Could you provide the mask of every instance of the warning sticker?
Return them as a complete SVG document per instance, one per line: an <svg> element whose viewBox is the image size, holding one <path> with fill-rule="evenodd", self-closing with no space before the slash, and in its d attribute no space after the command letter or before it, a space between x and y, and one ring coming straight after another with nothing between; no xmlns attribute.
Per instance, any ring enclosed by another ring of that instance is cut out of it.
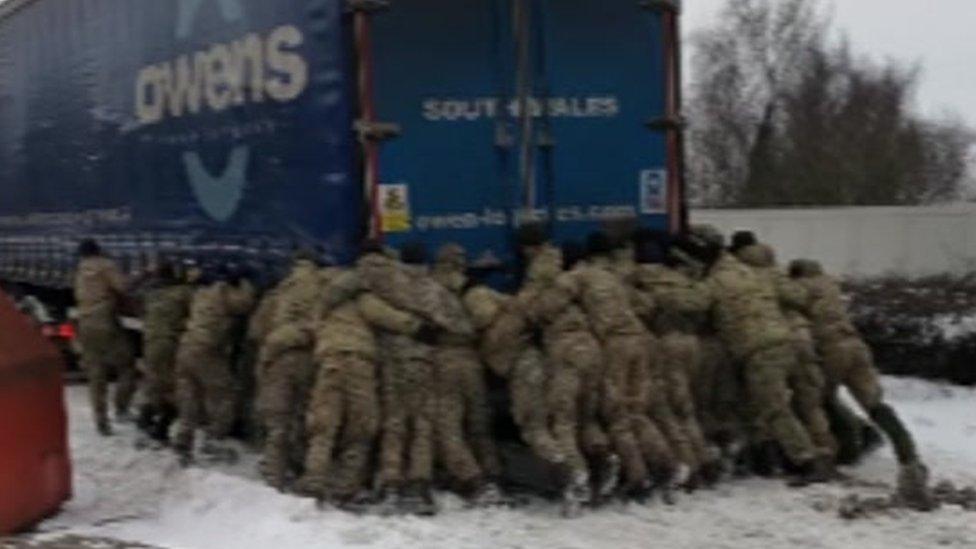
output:
<svg viewBox="0 0 976 549"><path fill-rule="evenodd" d="M381 220L381 230L385 233L391 233L406 232L411 230L411 217L409 199L409 189L407 184L385 184L379 186L379 205Z"/></svg>
<svg viewBox="0 0 976 549"><path fill-rule="evenodd" d="M640 175L639 187L640 189L640 214L656 214L665 213L667 208L667 174L666 170L660 169L655 170L641 170Z"/></svg>

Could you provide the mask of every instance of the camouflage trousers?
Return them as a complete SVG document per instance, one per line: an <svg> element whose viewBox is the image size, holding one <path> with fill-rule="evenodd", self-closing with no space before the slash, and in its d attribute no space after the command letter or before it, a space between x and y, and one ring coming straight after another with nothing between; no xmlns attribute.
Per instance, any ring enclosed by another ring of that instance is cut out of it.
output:
<svg viewBox="0 0 976 549"><path fill-rule="evenodd" d="M655 387L651 377L650 349L653 343L650 337L637 335L621 335L608 338L603 342L603 352L606 368L604 391L603 416L608 425L609 433L614 448L620 457L625 483L628 488L636 488L645 484L650 477L648 465L656 477L670 476L676 464L674 453L663 433L647 414L652 402L652 394L659 398L664 397L660 387Z"/></svg>
<svg viewBox="0 0 976 549"><path fill-rule="evenodd" d="M177 397L180 423L173 443L177 449L188 452L192 450L195 432L199 428L205 429L209 439L216 440L226 438L231 432L235 423L238 392L236 383L231 373L229 351L205 345L183 343L179 347L176 361Z"/></svg>
<svg viewBox="0 0 976 549"><path fill-rule="evenodd" d="M722 341L715 335L699 336L700 360L696 363L690 363L686 365L694 396L697 414L706 439L715 442L724 447L735 442L743 442L746 436L746 429L743 419L747 416L742 408L744 400L744 389L739 374L739 369L733 361Z"/></svg>
<svg viewBox="0 0 976 549"><path fill-rule="evenodd" d="M146 338L144 342L144 356L143 360L145 368L144 393L147 403L156 410L171 407L175 408L177 403L176 394L176 357L179 340L178 336L160 336Z"/></svg>
<svg viewBox="0 0 976 549"><path fill-rule="evenodd" d="M832 432L830 421L824 407L824 402L826 391L826 383L821 369L813 340L808 330L800 329L794 331L794 343L797 359L794 369L789 373L788 383L793 392L793 407L797 416L807 429L819 455L832 459L836 456L838 448L837 441Z"/></svg>
<svg viewBox="0 0 976 549"><path fill-rule="evenodd" d="M443 344L435 349L434 356L436 367L436 411L435 432L438 460L453 479L465 489L472 489L474 484L486 478L497 478L501 473L501 466L492 431L492 413L488 399L484 368L475 349L468 345Z"/></svg>
<svg viewBox="0 0 976 549"><path fill-rule="evenodd" d="M288 471L298 472L303 464L306 444L305 420L311 388L315 378L315 366L311 349L288 349L261 363L258 378L257 413L263 423L265 435L261 465L263 475L275 486L282 486Z"/></svg>
<svg viewBox="0 0 976 549"><path fill-rule="evenodd" d="M557 345L558 349L554 355L562 355L561 360L568 364L575 364L574 369L580 372L581 380L578 423L580 448L586 456L592 460L601 460L607 458L612 451L612 446L602 413L604 397L604 377L605 371L602 350L598 340L591 334L587 333L567 334L566 341Z"/></svg>
<svg viewBox="0 0 976 549"><path fill-rule="evenodd" d="M309 438L302 483L306 490L325 496L340 498L351 497L368 485L368 469L380 426L381 411L378 393L377 368L373 359L355 353L343 352L328 354L318 357L319 366L306 415L306 431Z"/></svg>
<svg viewBox="0 0 976 549"><path fill-rule="evenodd" d="M584 388L593 385L602 361L601 349L597 340L589 332L569 332L545 338L545 347L548 360L548 373L545 391L549 427L570 474L575 478L588 473L589 469L584 454L595 457L605 457L609 450L609 439L599 420L599 391L593 395L585 395Z"/></svg>
<svg viewBox="0 0 976 549"><path fill-rule="evenodd" d="M698 420L691 384L688 374L689 364L698 364L701 360L701 349L696 335L675 331L663 335L658 342L652 368L660 371L659 377L664 389L662 396L656 396L657 390L652 395L651 417L661 427L670 442L678 460L695 470L708 460L708 451L706 439Z"/></svg>
<svg viewBox="0 0 976 549"><path fill-rule="evenodd" d="M79 342L82 348L81 365L87 375L90 401L96 423L100 425L108 425L107 397L109 376L114 371L117 377L117 382L114 395L114 409L119 414L127 413L137 387L137 374L134 364L134 354L128 337L114 318L80 318L78 324L78 332Z"/></svg>
<svg viewBox="0 0 976 549"><path fill-rule="evenodd" d="M795 371L797 362L795 350L790 341L780 345L759 351L747 359L743 367L749 406L755 415L755 421L764 428L768 428L770 434L781 447L790 461L796 465L808 463L817 456L815 447L806 428L794 413L788 379L791 372Z"/></svg>
<svg viewBox="0 0 976 549"><path fill-rule="evenodd" d="M381 368L381 392L383 415L377 483L381 488L399 488L408 483L431 483L433 475L434 437L433 427L437 403L434 391L434 365L427 353L419 349L420 344L404 337L399 337L383 347L386 355Z"/></svg>
<svg viewBox="0 0 976 549"><path fill-rule="evenodd" d="M821 346L823 369L828 387L835 390L838 386L842 385L848 389L856 401L867 411L882 403L883 395L878 374L875 368L871 351L863 341L858 338L850 337L827 342Z"/></svg>
<svg viewBox="0 0 976 549"><path fill-rule="evenodd" d="M549 381L549 366L543 354L536 346L529 346L517 354L508 379L512 416L523 440L537 457L551 464L563 464L567 458L551 427L550 420L550 400L547 393Z"/></svg>
<svg viewBox="0 0 976 549"><path fill-rule="evenodd" d="M821 345L824 371L827 379L827 394L834 396L840 384L846 387L858 403L890 439L899 462L904 465L916 462L919 458L914 439L894 410L883 401L883 392L870 348L857 336L830 340Z"/></svg>

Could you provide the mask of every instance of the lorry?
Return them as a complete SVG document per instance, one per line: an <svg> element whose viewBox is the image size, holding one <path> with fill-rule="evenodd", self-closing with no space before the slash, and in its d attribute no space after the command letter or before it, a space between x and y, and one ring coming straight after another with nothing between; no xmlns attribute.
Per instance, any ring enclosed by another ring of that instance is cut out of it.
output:
<svg viewBox="0 0 976 549"><path fill-rule="evenodd" d="M463 244L478 265L511 264L514 229L526 219L544 221L556 241L575 240L617 218L633 218L647 228L677 232L684 222L679 35L680 3L674 0L64 0L8 0L0 4L0 280L48 297L68 287L79 239L94 238L131 273L139 272L157 256L235 261L270 269L282 263L296 246L316 245L330 262L350 262L363 238L379 238L394 246L420 239L431 249L449 241Z"/></svg>

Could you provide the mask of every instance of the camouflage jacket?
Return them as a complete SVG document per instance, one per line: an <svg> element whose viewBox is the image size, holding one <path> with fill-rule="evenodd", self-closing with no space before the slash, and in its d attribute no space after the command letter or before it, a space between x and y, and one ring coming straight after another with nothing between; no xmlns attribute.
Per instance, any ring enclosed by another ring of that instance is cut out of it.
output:
<svg viewBox="0 0 976 549"><path fill-rule="evenodd" d="M765 282L760 275L729 253L724 253L712 268L708 278L714 300L713 305L713 320L715 328L735 359L742 361L761 351L792 342L792 331L780 308L778 298L773 287Z"/></svg>
<svg viewBox="0 0 976 549"><path fill-rule="evenodd" d="M115 262L105 257L97 256L83 259L79 262L74 280L74 291L79 318L83 319L91 317L112 318L117 314L120 303L127 290L127 281Z"/></svg>
<svg viewBox="0 0 976 549"><path fill-rule="evenodd" d="M144 337L147 341L155 339L177 339L185 329L194 290L190 285L176 284L153 289L146 294L143 319L144 325Z"/></svg>

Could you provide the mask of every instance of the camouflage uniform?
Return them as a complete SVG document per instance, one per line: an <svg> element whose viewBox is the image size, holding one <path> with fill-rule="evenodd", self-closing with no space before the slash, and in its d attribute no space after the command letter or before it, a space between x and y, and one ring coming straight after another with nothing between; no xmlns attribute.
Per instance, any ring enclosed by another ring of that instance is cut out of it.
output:
<svg viewBox="0 0 976 549"><path fill-rule="evenodd" d="M659 336L652 377L661 379L657 384L662 388L660 401L651 406L651 416L666 433L679 460L695 470L714 459L710 454L697 414L690 375L699 373L702 353L698 332L705 323L711 304L711 295L703 283L696 281L680 271L659 265L641 265L632 277L637 289L648 293L654 304L653 315L650 319L650 328Z"/></svg>
<svg viewBox="0 0 976 549"><path fill-rule="evenodd" d="M583 456L583 451L597 459L604 460L609 457L610 445L609 438L600 422L599 411L602 389L598 382L602 377L602 357L600 345L591 332L588 319L582 309L555 285L555 281L562 272L563 259L560 250L550 245L544 245L533 249L525 283L516 301L530 320L542 329L542 340L548 362L547 378L545 388L546 425L550 428L552 437L558 446L571 479L579 485L584 485L589 477L588 465ZM593 391L587 395L583 388Z"/></svg>
<svg viewBox="0 0 976 549"><path fill-rule="evenodd" d="M405 332L397 326L388 326L383 318L367 318L377 330L381 349L382 377L381 392L384 409L383 427L377 483L389 495L398 490L427 492L433 473L433 425L436 405L432 346L414 337L423 324L434 326L440 331L462 336L471 336L473 332L470 322L457 297L430 277L425 267L403 265L381 254L370 254L360 259L356 272L375 296L416 320L412 331Z"/></svg>
<svg viewBox="0 0 976 549"><path fill-rule="evenodd" d="M192 285L175 284L155 288L149 291L145 297L144 328L143 335L146 376L144 389L147 403L155 413L163 413L167 410L175 410L177 405L175 362L179 340L185 328L193 293Z"/></svg>
<svg viewBox="0 0 976 549"><path fill-rule="evenodd" d="M209 439L220 439L226 437L234 427L238 394L236 382L231 373L232 338L237 318L249 313L255 298L253 287L246 281L237 286L221 281L197 290L193 297L186 330L181 337L176 359L177 393L179 407L180 427L176 435L175 448L187 458L192 452L195 429L205 424Z"/></svg>
<svg viewBox="0 0 976 549"><path fill-rule="evenodd" d="M627 489L639 489L646 486L649 478L647 464L651 465L658 482L672 477L677 464L673 451L658 427L647 416L655 398L660 398L662 394L652 378L651 352L654 345L653 337L645 328L633 308L634 299L632 290L610 270L609 264L602 259L593 259L588 264L579 266L557 277L554 291L562 292L566 299L578 302L586 313L591 329L601 343L605 366L603 416L609 427L611 440L621 458Z"/></svg>
<svg viewBox="0 0 976 549"><path fill-rule="evenodd" d="M814 340L822 358L823 369L827 383L827 393L833 397L840 385L845 386L860 405L892 440L900 464L912 464L918 462L917 451L913 439L895 413L883 400L883 394L871 352L851 322L846 309L839 284L832 278L824 274L818 265L813 264L799 280L809 293L809 309Z"/></svg>
<svg viewBox="0 0 976 549"><path fill-rule="evenodd" d="M793 406L799 418L805 425L820 454L834 459L838 445L831 431L829 421L823 407L826 387L810 329L810 323L807 317L808 292L802 285L790 279L776 268L774 251L766 245L756 244L741 249L736 254L741 261L756 270L776 292L784 315L792 330L794 346L797 360L793 370L789 372L788 383L793 392ZM765 426L759 425L759 433L765 433Z"/></svg>
<svg viewBox="0 0 976 549"><path fill-rule="evenodd" d="M258 383L257 409L265 428L264 450L261 464L263 476L275 487L283 486L288 471L298 469L304 461L304 421L309 394L315 375L313 355L315 314L321 291L320 277L316 266L309 260L298 260L290 274L277 288L270 330L260 350L257 375Z"/></svg>
<svg viewBox="0 0 976 549"><path fill-rule="evenodd" d="M473 495L488 481L500 477L502 470L492 432L492 413L488 399L484 367L478 352L476 334L461 335L444 332L440 336L434 350L436 399L435 431L439 460L458 484L462 494ZM466 260L463 249L456 246L447 246L441 250L433 274L434 279L451 291L460 295L466 283Z"/></svg>
<svg viewBox="0 0 976 549"><path fill-rule="evenodd" d="M551 464L562 464L565 459L548 424L548 400L546 396L546 386L548 374L545 358L533 341L533 332L524 312L514 304L514 297L498 292L486 287L480 286L469 290L464 297L464 302L472 317L474 324L481 332L481 351L484 361L495 374L507 380L511 399L511 413L523 440L539 458Z"/></svg>
<svg viewBox="0 0 976 549"><path fill-rule="evenodd" d="M326 496L342 500L353 497L368 484L368 467L381 424L381 412L377 365L379 357L377 342L369 319L379 319L387 323L389 329L409 333L419 328L419 322L414 316L395 309L362 289L355 271L345 271L325 290L324 305L316 331L315 359L319 367L306 417L306 428L309 438L304 477L299 484L302 490L321 497ZM338 459L337 469L333 470L333 461Z"/></svg>
<svg viewBox="0 0 976 549"><path fill-rule="evenodd" d="M126 291L126 282L123 275L114 262L105 257L95 256L84 258L80 261L75 277L74 288L78 314L79 340L82 349L81 364L88 377L90 400L95 419L100 431L107 434L110 430L107 410L106 397L109 372L114 369L118 377L114 400L115 410L119 415L126 415L136 388L136 371L134 367L134 354L130 343L117 318L120 302Z"/></svg>
<svg viewBox="0 0 976 549"><path fill-rule="evenodd" d="M761 424L766 425L791 462L799 466L811 466L817 456L816 449L806 429L793 412L788 377L795 370L797 361L792 330L781 311L775 289L750 268L728 253L723 253L711 270L709 277L715 299L714 308L715 327L735 360L742 365L748 397L758 414Z"/></svg>

